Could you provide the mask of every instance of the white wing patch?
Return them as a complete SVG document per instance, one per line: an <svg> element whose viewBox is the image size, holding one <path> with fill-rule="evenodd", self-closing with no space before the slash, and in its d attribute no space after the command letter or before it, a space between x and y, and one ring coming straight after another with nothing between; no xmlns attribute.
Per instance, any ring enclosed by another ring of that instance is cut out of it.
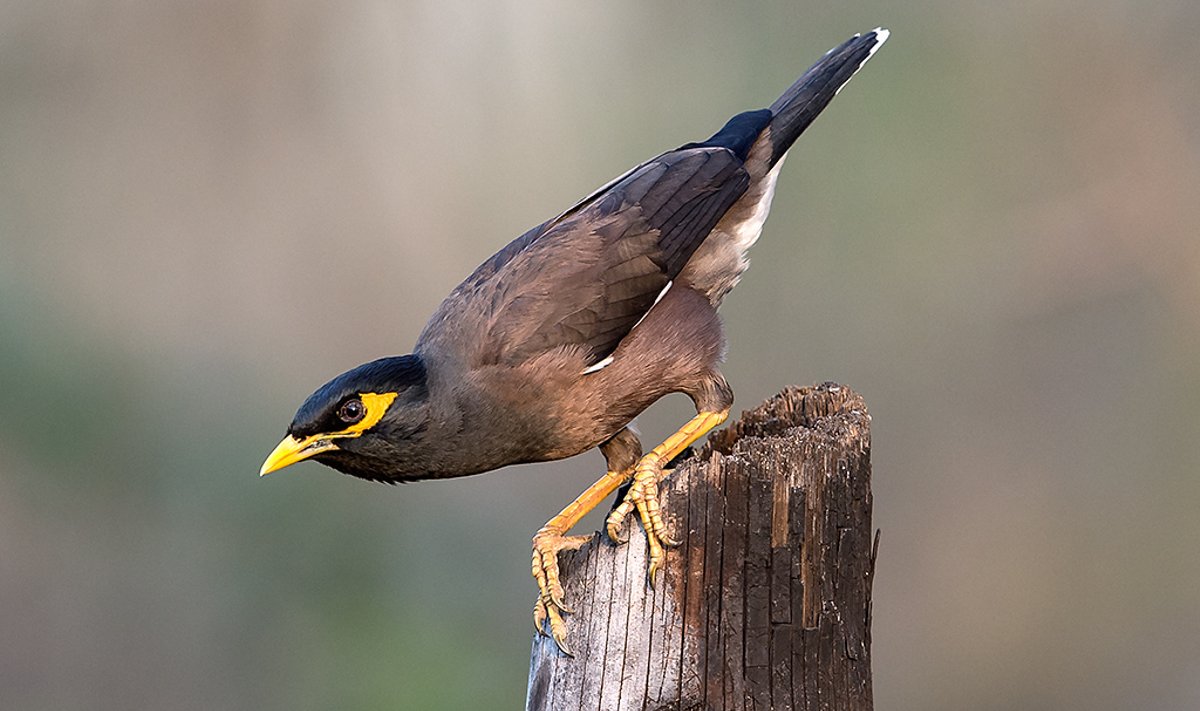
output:
<svg viewBox="0 0 1200 711"><path fill-rule="evenodd" d="M637 327L649 314L652 309L658 304L673 285L673 281L671 279L659 293L650 307L638 320L631 329Z"/></svg>
<svg viewBox="0 0 1200 711"><path fill-rule="evenodd" d="M612 363L614 358L611 354L609 356L582 371L584 375L593 373L601 370Z"/></svg>
<svg viewBox="0 0 1200 711"><path fill-rule="evenodd" d="M661 290L650 307L633 326L634 329L643 321L650 312L662 299L674 284L673 279ZM615 358L612 354L607 357L582 371L583 375L594 373L599 371L611 364Z"/></svg>

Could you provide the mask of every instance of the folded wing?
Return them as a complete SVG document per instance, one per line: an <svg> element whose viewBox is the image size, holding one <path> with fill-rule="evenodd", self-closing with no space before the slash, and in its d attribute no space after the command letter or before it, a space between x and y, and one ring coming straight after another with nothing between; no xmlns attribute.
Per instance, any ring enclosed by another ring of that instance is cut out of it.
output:
<svg viewBox="0 0 1200 711"><path fill-rule="evenodd" d="M661 296L727 210L746 191L749 181L741 158L725 147L691 146L662 155L642 165L557 218L526 233L479 267L446 301L428 325L419 342L444 341L455 324L465 318L486 320L478 342L455 344L476 364L498 363L515 364L556 348L579 347L590 366L603 362Z"/></svg>

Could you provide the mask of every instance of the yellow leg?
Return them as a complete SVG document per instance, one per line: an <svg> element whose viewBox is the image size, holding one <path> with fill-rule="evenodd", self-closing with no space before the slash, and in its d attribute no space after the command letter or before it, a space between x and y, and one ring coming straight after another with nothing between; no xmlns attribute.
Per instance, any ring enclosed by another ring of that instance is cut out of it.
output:
<svg viewBox="0 0 1200 711"><path fill-rule="evenodd" d="M532 573L538 585L540 593L534 609L534 624L539 634L545 634L545 624L549 621L549 633L565 654L570 654L565 639L567 630L560 613L570 612L563 603L563 590L560 582L557 555L560 550L576 550L589 540L591 536L565 536L564 534L584 516L615 491L634 474L631 468L623 472L608 472L545 524L534 537L532 543Z"/></svg>
<svg viewBox="0 0 1200 711"><path fill-rule="evenodd" d="M648 572L649 582L653 587L655 574L665 556L662 541L668 541L658 498L658 484L664 476L663 466L688 447L727 419L729 410L719 412L701 412L648 454L641 458L635 468L632 486L621 504L610 513L606 526L609 537L615 542L620 543L619 528L623 520L636 508L647 536L650 560Z"/></svg>

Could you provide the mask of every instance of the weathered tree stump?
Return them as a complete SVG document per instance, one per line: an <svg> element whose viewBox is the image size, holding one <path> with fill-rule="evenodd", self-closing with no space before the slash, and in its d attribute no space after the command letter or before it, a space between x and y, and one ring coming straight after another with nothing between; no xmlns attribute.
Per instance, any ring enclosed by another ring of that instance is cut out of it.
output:
<svg viewBox="0 0 1200 711"><path fill-rule="evenodd" d="M564 656L549 638L538 637L533 644L526 708L537 711L647 709L871 709L870 622L875 546L871 526L869 414L860 396L843 386L828 383L812 388L790 388L743 415L735 424L712 436L702 452L682 463L664 482L662 494L670 532L682 545L672 550L653 590L646 583L646 538L635 524L626 545L614 546L599 534L580 551L560 555L567 603L575 612L567 618L573 657Z"/></svg>

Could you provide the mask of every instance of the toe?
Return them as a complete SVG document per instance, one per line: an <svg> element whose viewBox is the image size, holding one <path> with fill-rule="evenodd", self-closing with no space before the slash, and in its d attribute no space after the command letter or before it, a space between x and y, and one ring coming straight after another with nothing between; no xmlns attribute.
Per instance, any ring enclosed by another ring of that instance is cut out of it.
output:
<svg viewBox="0 0 1200 711"><path fill-rule="evenodd" d="M613 510L606 519L606 531L611 541L617 545L621 545L627 542L627 538L622 536L620 532L620 528L626 518L634 507L628 497L622 504Z"/></svg>
<svg viewBox="0 0 1200 711"><path fill-rule="evenodd" d="M536 633L540 636L544 636L547 634L544 625L547 618L546 608L541 596L539 595L538 599L535 603L533 613L533 622Z"/></svg>
<svg viewBox="0 0 1200 711"><path fill-rule="evenodd" d="M628 542L628 538L620 534L620 523L610 521L607 524L606 531L610 541L616 545L623 545Z"/></svg>
<svg viewBox="0 0 1200 711"><path fill-rule="evenodd" d="M567 633L566 626L559 613L554 607L549 607L548 612L550 631L550 635L555 641L558 647L568 656L573 656L567 644L566 639Z"/></svg>

